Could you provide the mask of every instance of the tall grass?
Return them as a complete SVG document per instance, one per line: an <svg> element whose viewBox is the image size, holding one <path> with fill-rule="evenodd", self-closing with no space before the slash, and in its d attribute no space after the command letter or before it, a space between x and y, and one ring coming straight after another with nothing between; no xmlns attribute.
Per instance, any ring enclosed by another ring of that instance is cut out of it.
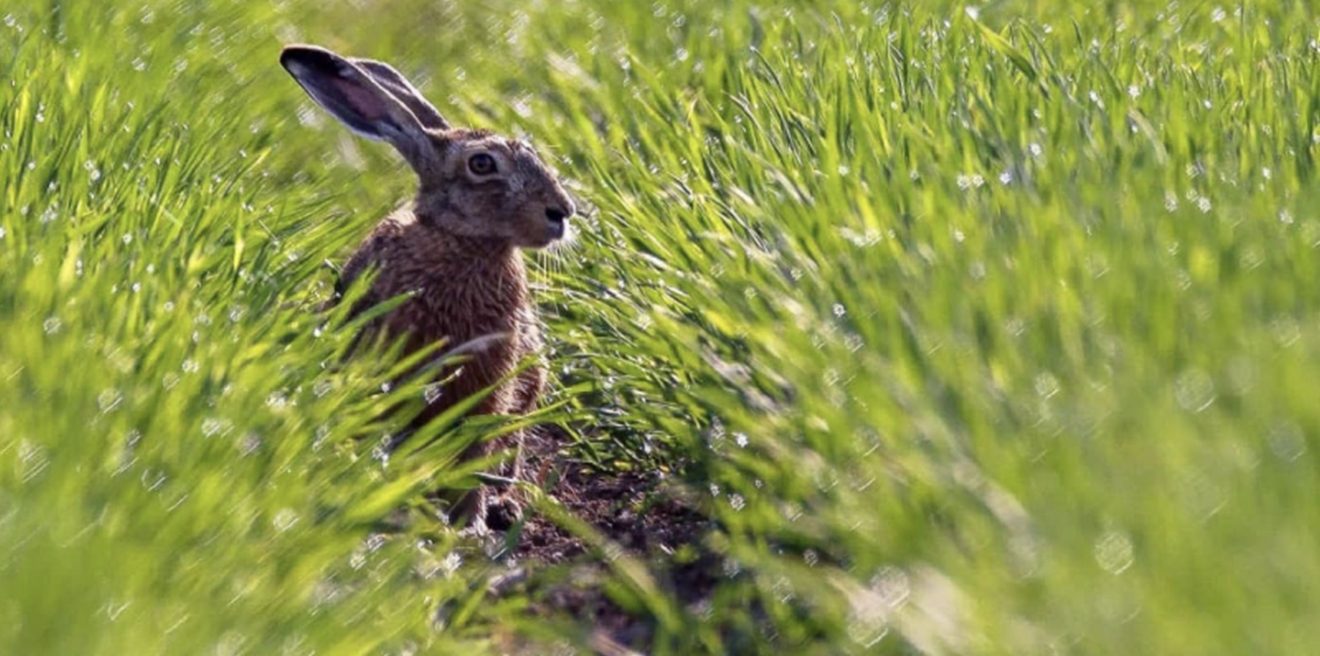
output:
<svg viewBox="0 0 1320 656"><path fill-rule="evenodd" d="M299 39L397 62L458 122L528 135L557 162L588 210L575 246L532 258L566 423L579 435L571 454L603 469L661 468L681 474L718 526L704 546L720 555L724 580L708 601L686 607L620 560L610 594L655 622L654 652L973 653L1307 653L1317 618L1320 414L1312 384L1320 370L1320 54L1316 13L1303 3L1208 4L993 2L981 6L778 2L536 3L97 3L76 0L0 9L0 126L0 653L354 653L509 649L510 630L540 644L581 640L589 626L525 613L531 598L483 599L490 559L453 538L419 492L459 481L452 459L473 430L456 430L423 452L381 459L382 408L420 396L416 388L382 390L390 359L342 358L350 329L310 312L333 278L327 268L412 186L386 151L356 141L316 112L274 63L280 43Z"/></svg>

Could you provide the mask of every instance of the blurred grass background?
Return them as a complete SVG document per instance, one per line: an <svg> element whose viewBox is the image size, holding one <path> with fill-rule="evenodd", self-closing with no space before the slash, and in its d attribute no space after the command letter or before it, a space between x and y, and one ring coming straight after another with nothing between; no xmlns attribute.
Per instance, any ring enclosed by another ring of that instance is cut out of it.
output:
<svg viewBox="0 0 1320 656"><path fill-rule="evenodd" d="M661 467L681 475L719 526L706 545L721 555L725 579L708 601L687 607L623 566L610 594L655 622L654 653L1311 653L1320 616L1317 376L1320 372L1320 23L1310 3L987 2L983 3L608 2L105 2L48 0L0 7L0 560L0 653L433 653L502 651L509 633L564 652L587 636L586 622L528 615L529 599L483 600L490 563L427 513L420 491L459 480L450 461L471 429L407 457L378 457L379 411L420 391L382 388L389 360L340 362L346 330L324 330L309 309L333 281L328 270L414 183L387 149L357 140L314 108L275 62L280 44L301 40L396 63L456 122L530 137L558 165L587 210L574 247L530 258L552 344L558 417L581 433L572 454L607 471ZM403 506L413 518L401 532L375 533Z"/></svg>

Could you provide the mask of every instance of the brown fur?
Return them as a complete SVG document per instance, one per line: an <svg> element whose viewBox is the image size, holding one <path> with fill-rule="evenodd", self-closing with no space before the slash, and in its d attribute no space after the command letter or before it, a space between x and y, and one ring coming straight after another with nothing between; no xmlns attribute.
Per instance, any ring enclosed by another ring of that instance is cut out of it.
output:
<svg viewBox="0 0 1320 656"><path fill-rule="evenodd" d="M347 261L340 279L345 286L370 269L376 270L376 278L359 306L359 310L409 291L415 295L367 328L371 331L384 331L387 338L404 338L408 353L444 340L442 355L457 351L470 359L461 365L461 372L414 422L417 426L434 417L456 401L493 384L512 373L523 359L537 355L542 345L540 331L529 295L521 253L506 240L455 235L428 224L411 210L400 210L380 223ZM519 376L518 384L498 387L478 405L477 413L506 414L534 411L544 379L544 369L536 364Z"/></svg>
<svg viewBox="0 0 1320 656"><path fill-rule="evenodd" d="M411 204L382 220L347 261L341 275L341 289L368 271L376 271L370 288L353 312L403 294L412 294L404 303L368 326L367 331L403 341L408 353L444 341L441 357L458 352L468 358L455 369L438 371L435 380L448 379L439 395L412 423L418 427L469 395L498 384L474 411L480 414L519 414L534 411L545 382L545 371L538 362L503 384L524 360L538 360L543 341L528 289L520 248L539 248L563 237L574 206L554 175L530 146L483 131L454 128L395 70L379 62L346 59L314 46L290 46L280 60L316 101L359 133L392 143L418 174L420 188ZM521 434L482 443L468 452L467 457L485 456L521 443ZM480 488L470 500L473 525L484 527L488 492ZM473 157L489 157L496 173L482 174ZM516 455L503 473L517 479L520 458Z"/></svg>

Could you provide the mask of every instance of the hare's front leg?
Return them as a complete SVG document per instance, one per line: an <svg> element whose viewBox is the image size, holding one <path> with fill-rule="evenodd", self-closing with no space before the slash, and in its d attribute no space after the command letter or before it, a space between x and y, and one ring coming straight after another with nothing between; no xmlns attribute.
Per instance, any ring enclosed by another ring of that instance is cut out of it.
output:
<svg viewBox="0 0 1320 656"><path fill-rule="evenodd" d="M516 380L515 404L511 412L516 415L524 415L534 412L538 407L540 397L546 383L546 371L541 362L538 361L522 372ZM521 471L524 461L523 454L525 435L531 429L525 428L512 435L512 446L515 450L514 458L510 460L510 478L521 479Z"/></svg>
<svg viewBox="0 0 1320 656"><path fill-rule="evenodd" d="M529 358L533 360L520 373L514 382L511 414L524 415L534 412L538 407L540 398L546 384L547 376L543 354L544 345L534 310L529 307L524 310L518 324L516 350L524 361ZM516 452L512 460L510 478L521 479L522 474L524 439L528 429L524 429L513 435L511 441Z"/></svg>
<svg viewBox="0 0 1320 656"><path fill-rule="evenodd" d="M502 414L524 415L536 410L547 376L545 368L539 359L540 339L533 326L532 331L520 330L519 339L520 352L539 358L519 374L510 386L510 396L507 407ZM522 499L516 483L505 482L506 486L498 488L485 484L475 492L479 499L474 499L473 517L482 517L490 528L501 530L507 529L522 518ZM495 442L487 443L487 454L511 448L512 456L502 461L499 470L499 475L520 483L523 479L525 437L529 429L523 428Z"/></svg>
<svg viewBox="0 0 1320 656"><path fill-rule="evenodd" d="M462 457L463 461L511 452L503 458L495 472L499 479L485 481L466 494L455 510L457 516L469 518L469 529L479 534L492 530L505 530L522 518L522 504L517 484L522 478L524 429L499 438L474 444ZM539 362L522 372L506 386L493 392L477 410L475 414L521 415L534 410L547 375Z"/></svg>

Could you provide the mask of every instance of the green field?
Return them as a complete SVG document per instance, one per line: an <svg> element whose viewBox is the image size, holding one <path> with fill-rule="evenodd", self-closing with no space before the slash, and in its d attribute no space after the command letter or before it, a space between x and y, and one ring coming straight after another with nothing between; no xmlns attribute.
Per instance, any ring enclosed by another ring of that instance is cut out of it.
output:
<svg viewBox="0 0 1320 656"><path fill-rule="evenodd" d="M1320 642L1320 13L1305 2L988 1L970 9L960 3L426 0L319 2L13 0L0 7L0 641L0 654L239 654L586 653L592 620L546 609L536 593L487 597L485 580L505 570L434 517L423 493L469 480L453 456L496 425L433 426L445 439L382 459L378 444L394 429L381 410L422 396L418 387L389 388L390 357L343 359L353 328L313 313L354 243L414 188L412 176L387 147L357 139L312 104L276 62L281 44L300 40L396 63L457 123L528 136L560 170L585 211L572 246L528 258L551 347L550 421L573 433L566 455L611 473L664 469L716 527L675 559L714 554L720 585L698 603L680 601L649 561L600 544L609 598L652 628L638 650L650 653L1311 654Z"/></svg>

